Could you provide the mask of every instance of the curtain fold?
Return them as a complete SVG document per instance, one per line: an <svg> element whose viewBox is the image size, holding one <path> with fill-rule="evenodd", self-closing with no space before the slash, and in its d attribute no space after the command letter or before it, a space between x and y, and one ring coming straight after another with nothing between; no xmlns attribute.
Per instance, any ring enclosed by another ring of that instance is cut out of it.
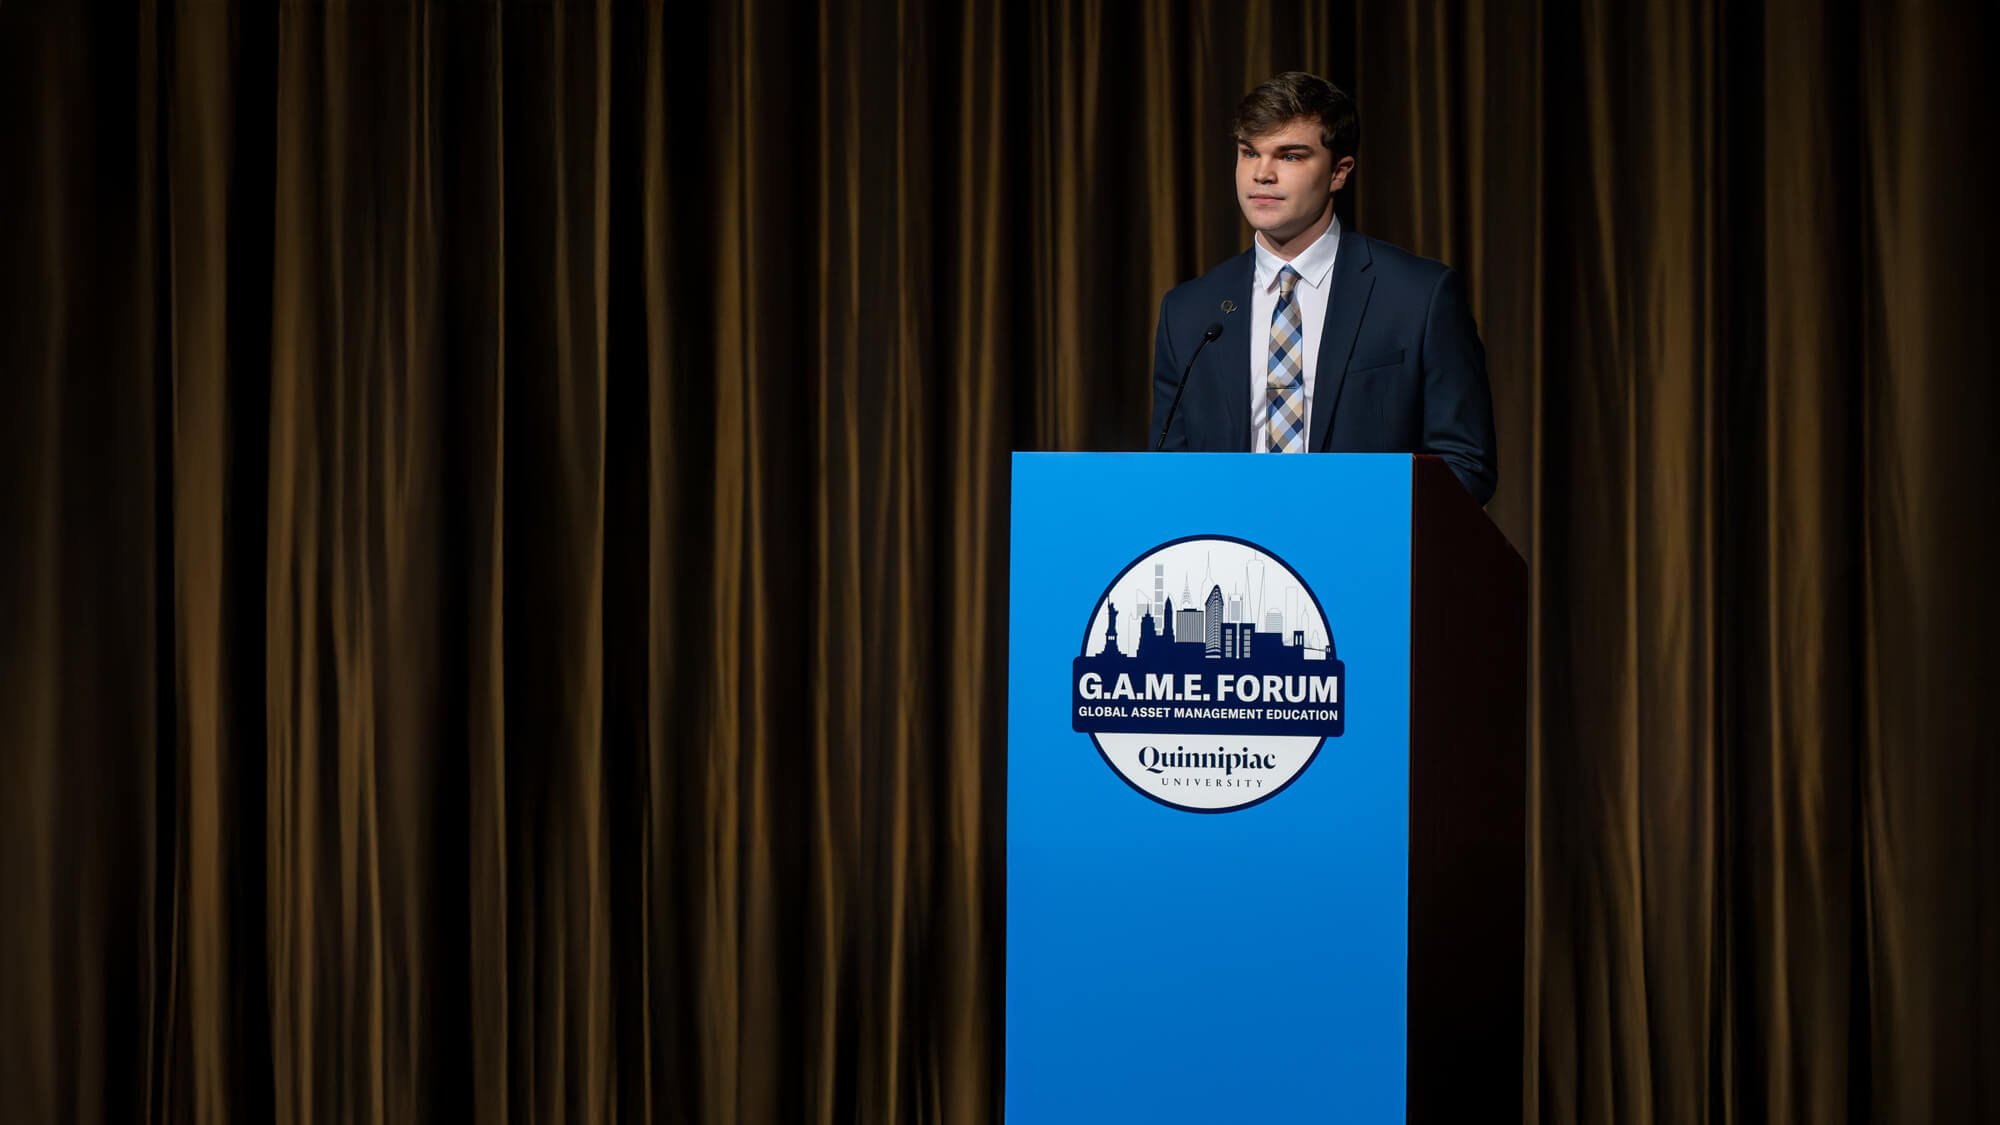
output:
<svg viewBox="0 0 2000 1125"><path fill-rule="evenodd" d="M1346 6L751 1L705 10L604 2L572 5L143 4L119 16L52 4L0 4L0 431L0 954L0 1088L9 1120L980 1121L1002 1112L1008 451L1140 448L1150 410L1149 343L1161 293L1243 248L1227 125L1240 92L1280 68L1313 68L1357 94L1364 139L1343 222L1461 269L1488 348L1502 448L1494 517L1532 564L1527 1119L1555 1121L1980 1121L2000 1112L2000 771L1982 709L1999 615L1989 573L1993 222L1988 218L1991 12L1935 0L1834 11L1790 0L1636 8L1594 0Z"/></svg>

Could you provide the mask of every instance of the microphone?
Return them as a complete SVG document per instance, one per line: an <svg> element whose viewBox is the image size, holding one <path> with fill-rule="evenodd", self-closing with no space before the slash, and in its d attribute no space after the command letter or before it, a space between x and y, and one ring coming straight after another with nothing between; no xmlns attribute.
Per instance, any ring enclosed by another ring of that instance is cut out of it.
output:
<svg viewBox="0 0 2000 1125"><path fill-rule="evenodd" d="M1213 322L1205 329L1201 342L1197 346L1184 369L1155 446L1155 451L1159 451L1163 446L1195 361L1208 343L1222 336L1224 329L1221 322Z"/></svg>

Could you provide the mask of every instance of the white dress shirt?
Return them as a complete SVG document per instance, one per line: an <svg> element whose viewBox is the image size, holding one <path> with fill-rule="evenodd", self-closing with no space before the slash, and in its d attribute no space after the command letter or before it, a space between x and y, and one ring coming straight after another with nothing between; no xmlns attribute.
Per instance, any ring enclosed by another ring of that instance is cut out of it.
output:
<svg viewBox="0 0 2000 1125"><path fill-rule="evenodd" d="M1331 279L1341 233L1341 223L1334 216L1327 229L1314 243L1288 263L1269 250L1260 236L1252 235L1255 261L1252 296L1251 387L1251 418L1250 451L1264 452L1268 425L1268 366L1270 350L1270 326L1278 299L1278 278L1283 267L1289 265L1301 276L1293 291L1302 319L1302 375L1305 399L1305 416L1310 424L1318 352L1329 302Z"/></svg>

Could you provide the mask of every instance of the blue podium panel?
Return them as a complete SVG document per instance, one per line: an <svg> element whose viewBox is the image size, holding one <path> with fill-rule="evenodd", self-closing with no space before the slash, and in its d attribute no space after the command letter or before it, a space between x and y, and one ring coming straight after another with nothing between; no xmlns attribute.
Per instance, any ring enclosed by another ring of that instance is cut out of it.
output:
<svg viewBox="0 0 2000 1125"><path fill-rule="evenodd" d="M1006 1105L1010 1122L1401 1121L1405 1111L1408 954L1411 460L1407 455L1015 454L1013 459L1009 682Z"/></svg>

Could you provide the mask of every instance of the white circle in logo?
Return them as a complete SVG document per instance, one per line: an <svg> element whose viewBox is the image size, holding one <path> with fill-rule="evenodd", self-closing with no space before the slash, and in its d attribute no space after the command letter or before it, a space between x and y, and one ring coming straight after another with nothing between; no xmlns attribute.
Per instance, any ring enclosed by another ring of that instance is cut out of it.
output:
<svg viewBox="0 0 2000 1125"><path fill-rule="evenodd" d="M1072 673L1072 728L1089 734L1106 763L1140 794L1187 811L1221 812L1248 807L1275 796L1305 771L1325 741L1344 731L1345 677L1324 610L1301 576L1273 553L1243 539L1213 534L1170 541L1141 556L1115 576L1095 605Z"/></svg>

